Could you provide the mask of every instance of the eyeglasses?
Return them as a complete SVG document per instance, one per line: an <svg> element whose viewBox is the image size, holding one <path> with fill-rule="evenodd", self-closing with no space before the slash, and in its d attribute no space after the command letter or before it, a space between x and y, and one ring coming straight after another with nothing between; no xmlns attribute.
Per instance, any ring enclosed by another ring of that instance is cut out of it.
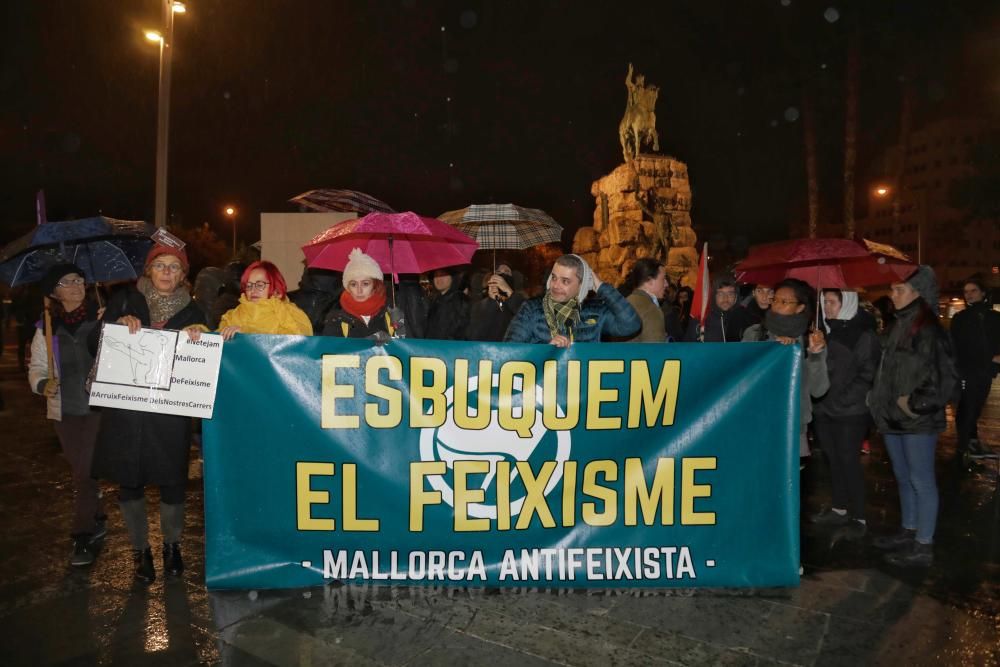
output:
<svg viewBox="0 0 1000 667"><path fill-rule="evenodd" d="M785 306L794 305L799 305L800 302L796 300L780 299L776 299L775 302L776 304Z"/></svg>
<svg viewBox="0 0 1000 667"><path fill-rule="evenodd" d="M64 279L57 282L57 286L62 287L81 286L85 284L85 278L75 278L73 279Z"/></svg>
<svg viewBox="0 0 1000 667"><path fill-rule="evenodd" d="M176 273L182 271L182 266L179 264L166 264L159 262L155 262L150 265L152 269L161 272L172 273Z"/></svg>
<svg viewBox="0 0 1000 667"><path fill-rule="evenodd" d="M254 282L247 282L245 286L245 291L249 292L258 290L262 290L266 288L270 283L266 281L258 281Z"/></svg>

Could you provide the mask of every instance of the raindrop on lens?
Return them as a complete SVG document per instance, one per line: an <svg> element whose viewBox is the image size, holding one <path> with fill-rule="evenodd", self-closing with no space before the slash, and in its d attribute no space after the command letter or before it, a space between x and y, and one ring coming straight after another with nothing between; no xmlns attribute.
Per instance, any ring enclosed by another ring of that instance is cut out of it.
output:
<svg viewBox="0 0 1000 667"><path fill-rule="evenodd" d="M464 10L460 16L460 25L464 28L469 29L473 28L477 25L478 19L476 12L472 10Z"/></svg>
<svg viewBox="0 0 1000 667"><path fill-rule="evenodd" d="M790 107L785 110L784 115L785 120L789 122L794 122L798 119L800 114L798 109L794 107Z"/></svg>
<svg viewBox="0 0 1000 667"><path fill-rule="evenodd" d="M222 97L227 100L231 99L231 95L230 91L227 90L222 93Z"/></svg>
<svg viewBox="0 0 1000 667"><path fill-rule="evenodd" d="M825 10L824 15L825 20L830 23L834 23L838 21L840 17L839 11L835 7L830 7Z"/></svg>
<svg viewBox="0 0 1000 667"><path fill-rule="evenodd" d="M248 594L248 598L252 601L253 601L257 600L258 596L258 592L255 590L251 590Z"/></svg>
<svg viewBox="0 0 1000 667"><path fill-rule="evenodd" d="M304 591L303 594L303 598L307 599L311 598L312 594L312 592L310 591Z"/></svg>
<svg viewBox="0 0 1000 667"><path fill-rule="evenodd" d="M770 122L770 127L774 128L778 126L778 122L776 119L772 119Z"/></svg>
<svg viewBox="0 0 1000 667"><path fill-rule="evenodd" d="M787 7L791 5L791 0L781 0L780 4L784 7Z"/></svg>
<svg viewBox="0 0 1000 667"><path fill-rule="evenodd" d="M443 65L444 71L448 73L453 73L457 72L459 68L459 64L457 60L453 58L448 58Z"/></svg>
<svg viewBox="0 0 1000 667"><path fill-rule="evenodd" d="M456 176L451 178L450 183L450 188L454 191L458 191L464 188L464 184L462 180Z"/></svg>

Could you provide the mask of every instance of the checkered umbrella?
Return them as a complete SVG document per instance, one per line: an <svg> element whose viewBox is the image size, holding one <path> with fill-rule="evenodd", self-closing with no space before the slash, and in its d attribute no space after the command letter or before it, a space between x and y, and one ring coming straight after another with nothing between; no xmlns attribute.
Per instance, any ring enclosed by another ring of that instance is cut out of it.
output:
<svg viewBox="0 0 1000 667"><path fill-rule="evenodd" d="M444 213L437 218L460 230L476 240L482 249L523 249L546 243L559 242L561 238L562 228L554 219L542 210L522 207L510 203L502 204L471 205L465 208Z"/></svg>
<svg viewBox="0 0 1000 667"><path fill-rule="evenodd" d="M337 189L316 189L305 192L290 199L289 202L294 203L314 211L325 212L329 211L354 212L362 216L372 212L395 213L395 210L385 203L365 193L351 190Z"/></svg>

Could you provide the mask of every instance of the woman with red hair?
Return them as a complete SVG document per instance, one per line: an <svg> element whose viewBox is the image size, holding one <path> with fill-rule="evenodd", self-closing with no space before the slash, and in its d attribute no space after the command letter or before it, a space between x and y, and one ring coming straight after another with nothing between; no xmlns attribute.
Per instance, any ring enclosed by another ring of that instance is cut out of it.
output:
<svg viewBox="0 0 1000 667"><path fill-rule="evenodd" d="M287 298L286 283L278 268L269 261L258 261L251 264L242 274L240 305L222 315L219 330L225 340L231 340L236 333L313 335L312 325L307 315Z"/></svg>

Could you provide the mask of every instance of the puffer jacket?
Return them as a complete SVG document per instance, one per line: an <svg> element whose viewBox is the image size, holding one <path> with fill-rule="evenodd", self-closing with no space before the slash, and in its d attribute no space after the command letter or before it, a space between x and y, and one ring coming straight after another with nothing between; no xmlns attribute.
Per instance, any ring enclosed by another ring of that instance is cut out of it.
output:
<svg viewBox="0 0 1000 667"><path fill-rule="evenodd" d="M617 289L606 283L602 283L595 296L593 294L580 305L580 321L572 331L573 342L599 342L603 336L632 336L640 330L642 323L634 308L630 305ZM541 296L525 302L510 325L504 338L505 342L548 343L552 338L544 314Z"/></svg>
<svg viewBox="0 0 1000 667"><path fill-rule="evenodd" d="M948 336L934 315L914 332L910 331L921 312L920 299L897 311L895 320L888 334L881 361L869 400L869 406L879 431L883 433L938 433L946 428L945 406L952 399L958 383ZM908 406L912 416L905 413L898 403L901 396L908 396Z"/></svg>
<svg viewBox="0 0 1000 667"><path fill-rule="evenodd" d="M219 330L229 326L238 326L242 334L270 334L313 335L313 328L308 316L297 306L289 301L287 297L272 297L255 302L248 300L244 294L240 299L240 305L224 314L219 322Z"/></svg>
<svg viewBox="0 0 1000 667"><path fill-rule="evenodd" d="M830 330L827 340L827 364L829 376L829 389L824 396L815 400L813 411L815 415L830 418L864 415L869 412L867 398L876 374L881 353L878 337L863 318L856 317L849 320L827 320Z"/></svg>

